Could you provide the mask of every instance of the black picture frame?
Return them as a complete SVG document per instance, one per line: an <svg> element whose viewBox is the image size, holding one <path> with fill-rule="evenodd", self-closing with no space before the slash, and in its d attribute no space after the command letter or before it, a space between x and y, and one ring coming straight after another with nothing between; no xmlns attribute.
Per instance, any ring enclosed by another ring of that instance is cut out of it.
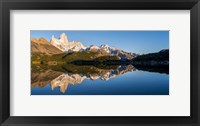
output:
<svg viewBox="0 0 200 126"><path fill-rule="evenodd" d="M200 126L200 94L199 77L200 49L200 4L199 0L94 0L30 0L0 0L0 124L3 126L10 126L39 125L81 125L123 125L146 126L168 126L166 125L175 126ZM102 117L68 117L43 117L45 116L32 117L10 116L10 10L62 10L66 10L70 9L75 10L91 10L95 9L102 10L190 10L190 27L191 31L190 34L191 38L190 45L191 52L190 53L190 64L191 64L190 68L191 76L190 74L191 82L191 116L187 117L162 117L155 116L153 117L144 116L138 117L119 117L121 116L113 117L104 116Z"/></svg>

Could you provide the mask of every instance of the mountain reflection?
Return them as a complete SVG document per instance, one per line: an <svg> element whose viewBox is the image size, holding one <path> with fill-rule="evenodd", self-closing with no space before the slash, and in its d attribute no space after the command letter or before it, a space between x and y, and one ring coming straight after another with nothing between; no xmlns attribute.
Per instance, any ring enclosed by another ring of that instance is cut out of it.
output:
<svg viewBox="0 0 200 126"><path fill-rule="evenodd" d="M91 66L62 66L59 70L61 71L50 70L52 69L41 70L38 73L38 70L32 70L31 79L31 86L32 88L37 87L42 88L49 84L52 90L59 86L60 92L65 93L67 90L69 84L73 85L80 84L86 79L95 80L99 79L102 80L106 81L110 79L115 78L119 76L128 72L131 72L136 70L134 66L130 65L123 65L121 66L115 66L109 67L103 66L99 67ZM74 67L73 71L70 70L71 67ZM81 72L82 68L85 72ZM60 70L61 68L64 70ZM86 70L83 69L88 69Z"/></svg>
<svg viewBox="0 0 200 126"><path fill-rule="evenodd" d="M63 74L59 76L50 82L51 88L53 90L55 89L53 88L60 87L60 91L63 93L65 93L65 91L66 91L69 84L75 85L76 84L81 84L84 80L84 79L88 78L86 76L82 76L78 74L70 74L72 75L68 74Z"/></svg>

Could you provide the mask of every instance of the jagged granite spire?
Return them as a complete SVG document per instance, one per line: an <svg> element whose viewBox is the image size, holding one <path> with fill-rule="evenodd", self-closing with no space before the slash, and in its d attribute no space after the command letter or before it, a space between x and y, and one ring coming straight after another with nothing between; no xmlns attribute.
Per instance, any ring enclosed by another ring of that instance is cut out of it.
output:
<svg viewBox="0 0 200 126"><path fill-rule="evenodd" d="M64 43L68 43L69 42L68 39L67 35L64 33L63 32L60 36L60 41L61 39Z"/></svg>
<svg viewBox="0 0 200 126"><path fill-rule="evenodd" d="M74 42L76 41L70 42L69 43L68 38L66 34L64 33L63 32L60 36L60 38L58 39L53 36L52 37L50 43L64 52L73 51L79 51L85 49L84 45L80 42Z"/></svg>

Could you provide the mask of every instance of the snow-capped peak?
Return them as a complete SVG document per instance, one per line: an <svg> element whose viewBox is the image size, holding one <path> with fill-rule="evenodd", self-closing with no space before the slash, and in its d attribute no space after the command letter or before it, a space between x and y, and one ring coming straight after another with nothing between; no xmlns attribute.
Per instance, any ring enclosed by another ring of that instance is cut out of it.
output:
<svg viewBox="0 0 200 126"><path fill-rule="evenodd" d="M99 47L108 53L111 53L112 49L112 48L107 45L102 45Z"/></svg>
<svg viewBox="0 0 200 126"><path fill-rule="evenodd" d="M94 45L92 45L88 48L99 49L99 47Z"/></svg>
<svg viewBox="0 0 200 126"><path fill-rule="evenodd" d="M99 47L101 48L109 48L109 46L105 44L104 44Z"/></svg>

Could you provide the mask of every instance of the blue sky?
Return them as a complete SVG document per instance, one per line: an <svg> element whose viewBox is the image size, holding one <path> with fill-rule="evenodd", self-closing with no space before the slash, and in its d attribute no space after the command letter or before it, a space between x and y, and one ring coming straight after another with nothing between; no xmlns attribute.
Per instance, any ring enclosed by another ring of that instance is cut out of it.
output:
<svg viewBox="0 0 200 126"><path fill-rule="evenodd" d="M91 31L93 30L87 31L80 31L76 30L72 31L66 30L68 31L59 31L51 30L53 31L48 30L42 31L44 30L32 30L31 33L31 38L38 38L42 37L50 41L50 40L53 34L56 38L60 38L60 34L65 33L67 36L69 41L75 40L76 41L81 42L86 46L95 45L99 46L103 44L106 44L112 47L118 48L128 52L132 52L142 54L154 52L157 52L163 49L168 49L169 47L169 31Z"/></svg>

